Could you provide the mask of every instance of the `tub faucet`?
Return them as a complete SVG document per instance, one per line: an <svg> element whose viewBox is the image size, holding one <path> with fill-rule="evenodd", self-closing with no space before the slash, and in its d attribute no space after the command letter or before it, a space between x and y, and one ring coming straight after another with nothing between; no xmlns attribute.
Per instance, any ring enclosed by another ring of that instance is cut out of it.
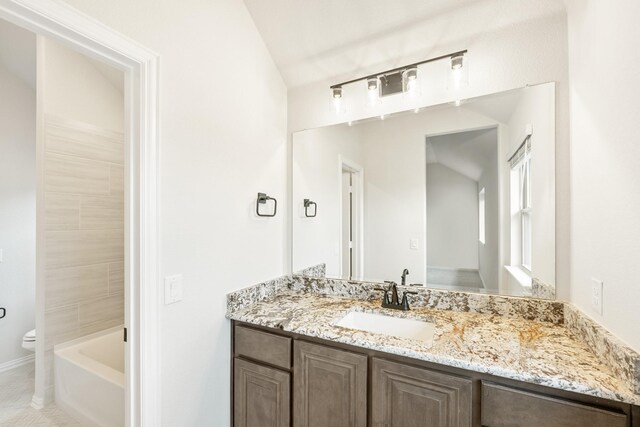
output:
<svg viewBox="0 0 640 427"><path fill-rule="evenodd" d="M402 273L401 278L401 286L405 286L406 284L406 276L410 274L409 273L408 269L405 268Z"/></svg>

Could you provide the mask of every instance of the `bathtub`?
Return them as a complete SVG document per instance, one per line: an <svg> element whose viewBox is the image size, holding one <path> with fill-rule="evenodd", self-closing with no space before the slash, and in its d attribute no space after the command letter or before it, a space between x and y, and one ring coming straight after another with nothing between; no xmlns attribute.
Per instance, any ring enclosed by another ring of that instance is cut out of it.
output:
<svg viewBox="0 0 640 427"><path fill-rule="evenodd" d="M85 426L106 427L125 426L124 363L123 327L117 327L73 341L55 346L54 353L55 401L58 406Z"/></svg>

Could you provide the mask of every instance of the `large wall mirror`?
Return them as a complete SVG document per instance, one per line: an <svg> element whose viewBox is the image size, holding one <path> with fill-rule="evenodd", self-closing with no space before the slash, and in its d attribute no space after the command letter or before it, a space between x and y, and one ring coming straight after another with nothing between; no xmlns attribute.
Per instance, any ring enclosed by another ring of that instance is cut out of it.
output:
<svg viewBox="0 0 640 427"><path fill-rule="evenodd" d="M362 281L400 281L404 269L407 284L464 291L553 298L555 294L555 83L548 83L470 99L460 105L439 105L388 116L297 132L293 138L293 272L320 272L328 277Z"/></svg>

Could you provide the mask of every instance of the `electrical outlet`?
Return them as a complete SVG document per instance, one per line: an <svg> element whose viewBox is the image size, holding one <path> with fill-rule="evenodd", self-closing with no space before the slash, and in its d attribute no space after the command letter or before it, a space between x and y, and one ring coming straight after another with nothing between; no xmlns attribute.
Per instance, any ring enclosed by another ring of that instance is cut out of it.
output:
<svg viewBox="0 0 640 427"><path fill-rule="evenodd" d="M591 301L592 308L595 312L601 315L603 314L603 282L595 278L592 278L592 293L591 297L592 303Z"/></svg>
<svg viewBox="0 0 640 427"><path fill-rule="evenodd" d="M166 276L164 280L165 290L165 294L164 298L165 305L169 305L182 300L182 275L175 275L171 276Z"/></svg>

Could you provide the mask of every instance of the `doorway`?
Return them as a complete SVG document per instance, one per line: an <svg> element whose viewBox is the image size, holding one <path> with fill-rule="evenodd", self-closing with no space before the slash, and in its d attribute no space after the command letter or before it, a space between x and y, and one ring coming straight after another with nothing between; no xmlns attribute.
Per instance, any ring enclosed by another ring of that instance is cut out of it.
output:
<svg viewBox="0 0 640 427"><path fill-rule="evenodd" d="M0 239L9 256L0 270L2 281L0 297L10 314L3 319L3 349L0 364L5 367L2 378L10 378L14 397L0 396L0 423L41 423L84 424L125 425L125 360L123 338L125 297L125 146L124 140L125 120L124 76L123 72L54 41L0 19L1 39L19 45L19 50L0 42L0 85L4 88L0 108L7 111L2 117L11 121L2 125L0 155L5 165L0 170L3 186L0 196L2 212L19 212L3 218ZM83 365L69 363L73 355L62 347L77 346L77 353L87 356L86 347L103 339L109 335L109 345ZM111 368L110 385L105 385L97 363ZM94 379L89 391L77 382L80 376ZM118 388L108 400L98 389L113 387ZM105 400L113 402L112 408L103 408ZM109 413L108 421L96 414Z"/></svg>
<svg viewBox="0 0 640 427"><path fill-rule="evenodd" d="M126 227L124 234L124 292L127 301L124 310L128 338L124 353L127 365L125 407L125 425L130 426L146 426L159 425L159 367L157 355L159 351L158 328L160 294L157 286L159 274L158 189L158 115L157 91L158 55L110 29L66 4L52 0L13 0L0 3L0 18L42 36L46 36L77 52L88 56L124 72L125 129L124 136L125 163L123 169ZM36 294L36 313L44 313L45 300L42 287L38 287ZM43 315L36 315L36 329L43 323ZM37 260L37 272L44 268ZM32 406L38 407L41 403L34 399Z"/></svg>
<svg viewBox="0 0 640 427"><path fill-rule="evenodd" d="M340 193L340 250L340 277L347 280L361 280L363 276L363 265L362 261L363 251L362 239L363 233L363 168L351 161L341 158L339 171Z"/></svg>

